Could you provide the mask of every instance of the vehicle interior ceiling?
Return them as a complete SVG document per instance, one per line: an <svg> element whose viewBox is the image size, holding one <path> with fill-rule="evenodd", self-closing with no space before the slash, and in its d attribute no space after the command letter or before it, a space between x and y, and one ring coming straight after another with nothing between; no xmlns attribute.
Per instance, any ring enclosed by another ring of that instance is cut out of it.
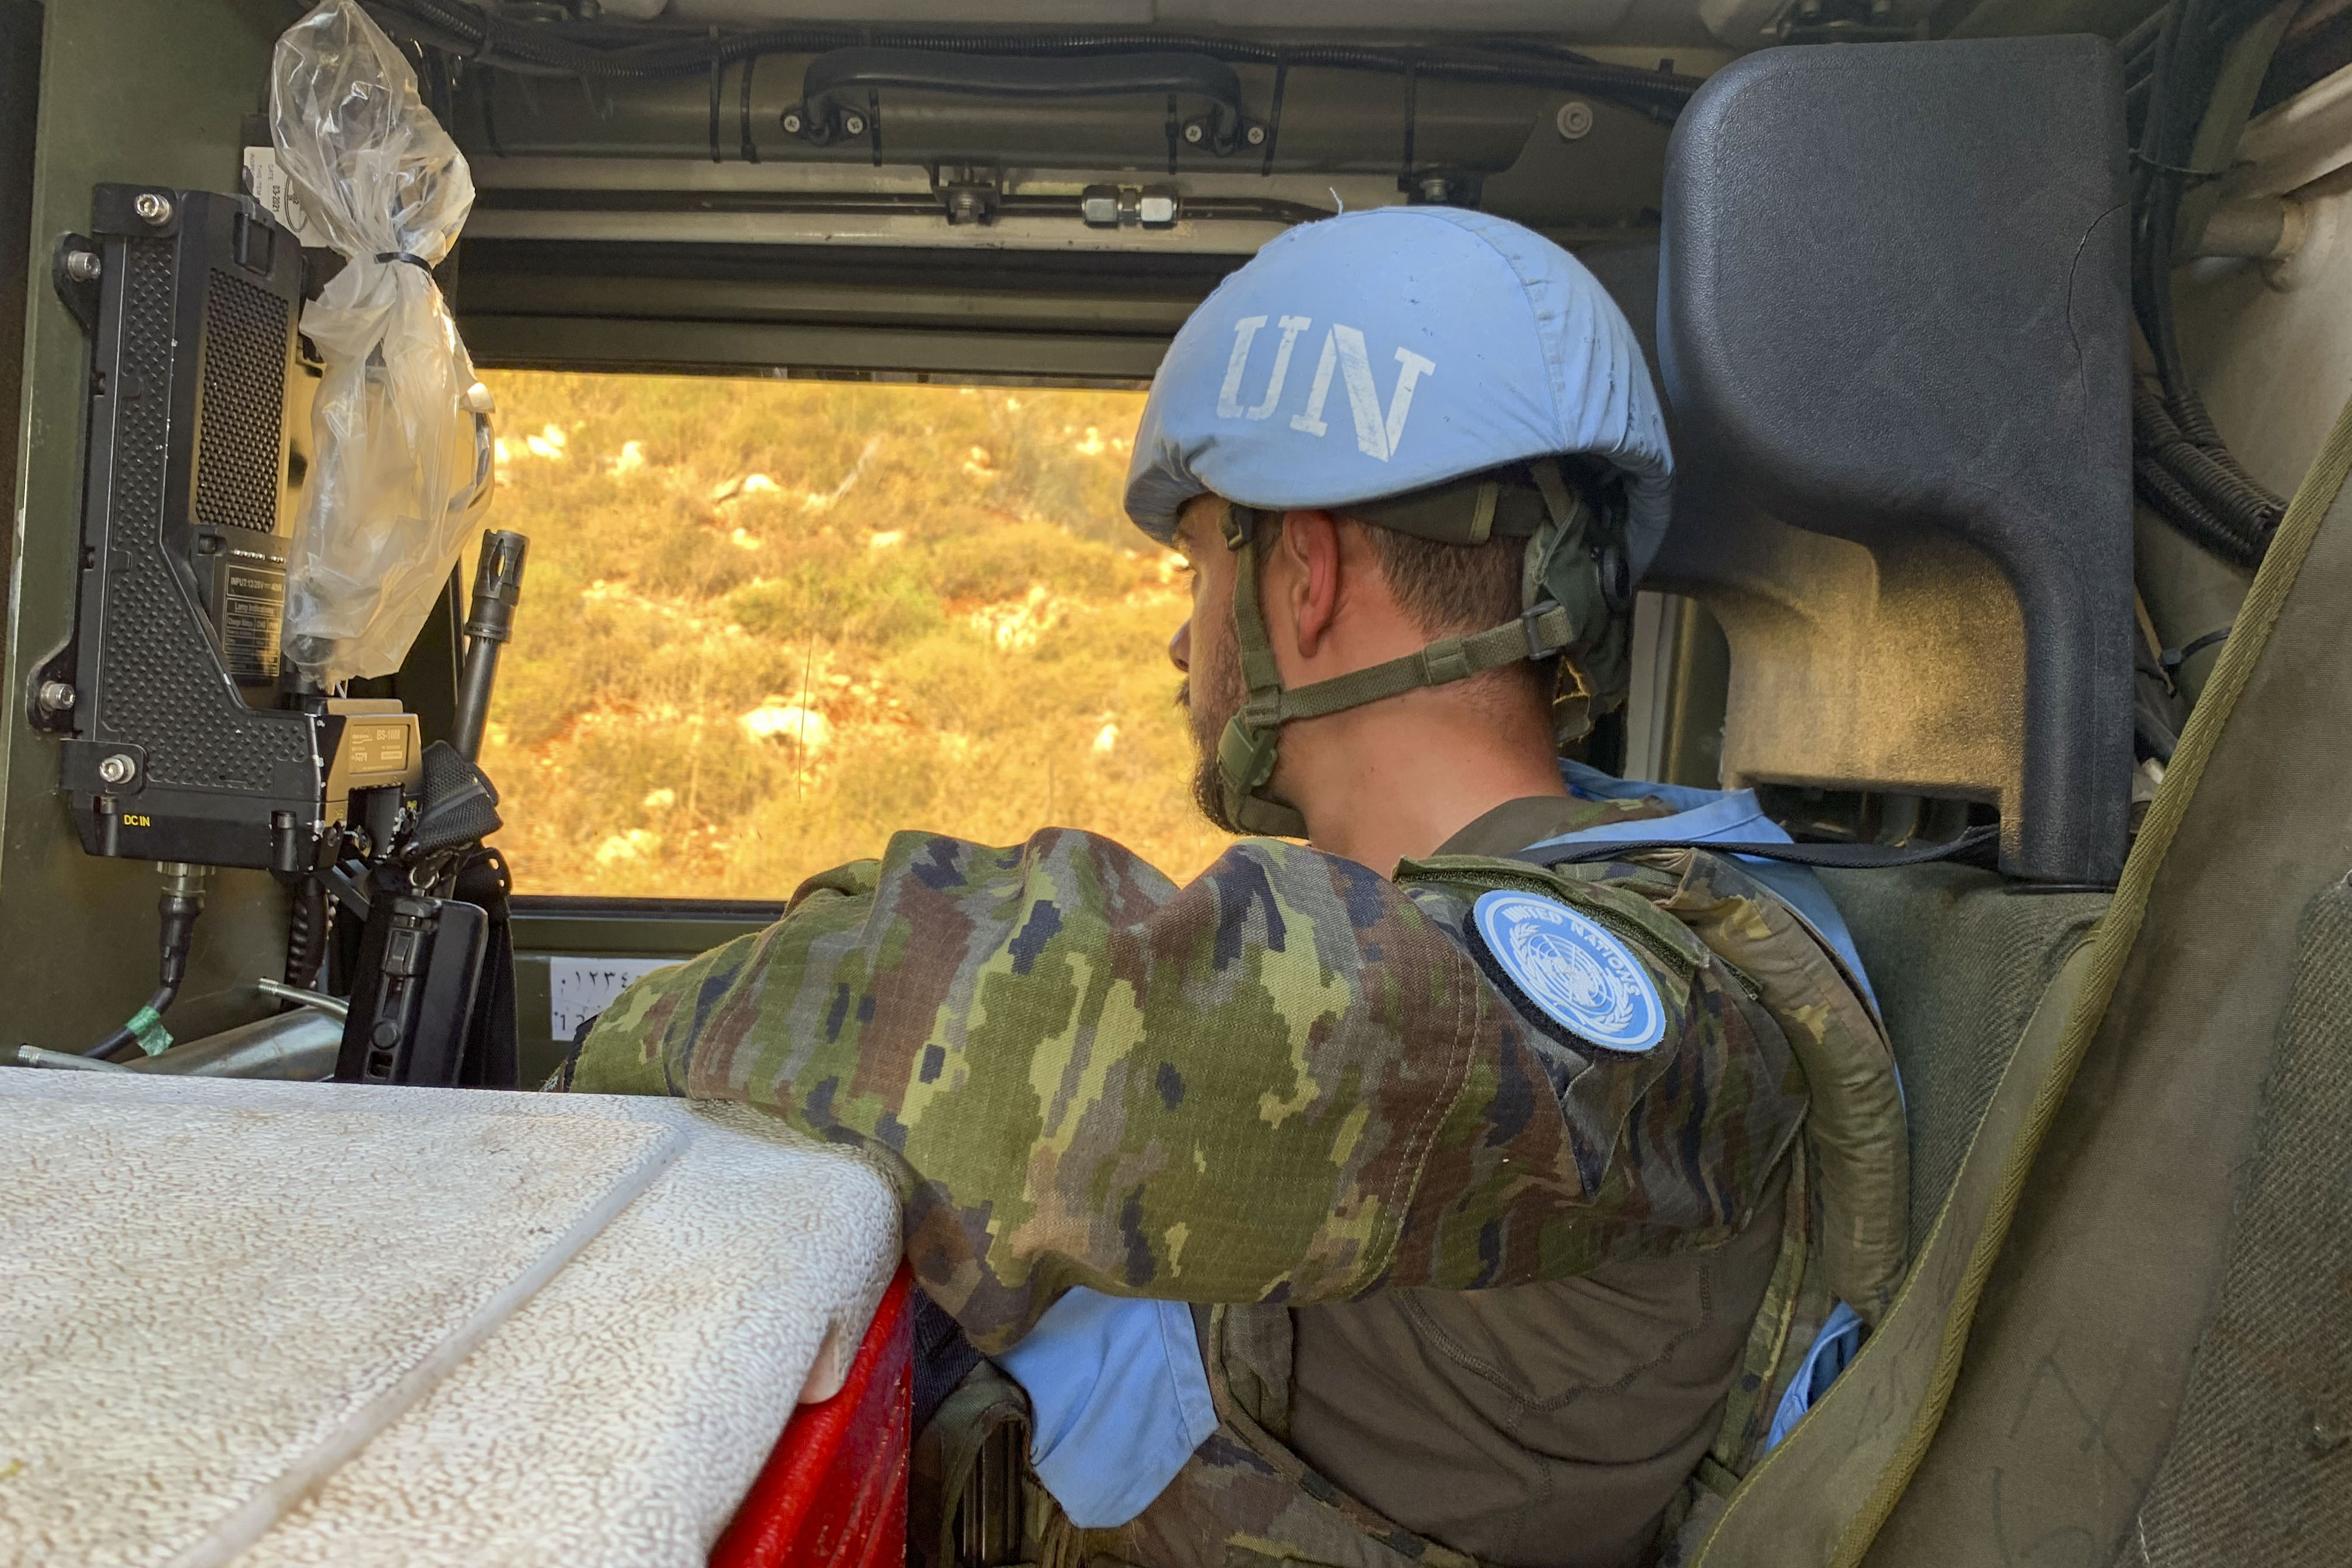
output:
<svg viewBox="0 0 2352 1568"><path fill-rule="evenodd" d="M2053 931L2109 883L2260 552L2236 519L2165 520L2145 505L2122 540L2122 469L2069 479L2063 450L2032 455L2080 507L2107 502L2116 538L2078 551L2052 500L2032 549L1979 517L1871 502L1900 476L1839 474L1810 494L1804 476L1872 444L1913 442L1902 461L1958 462L1973 407L2011 395L1993 373L1948 378L1977 325L1960 309L1943 334L1912 330L1939 289L2016 237L2002 226L2032 170L2028 130L2005 165L1916 148L1874 160L1868 118L1812 136L1794 110L1885 97L1865 68L1844 93L1843 46L2089 33L2117 41L2127 133L2143 134L2167 10L2138 0L1589 0L1290 5L1280 28L1220 0L1003 5L982 26L959 7L800 0L370 0L369 12L415 56L425 97L466 152L478 194L459 246L437 274L478 366L968 384L1141 387L1176 327L1224 275L1283 227L1338 211L1423 201L1473 205L1527 224L1578 253L1622 300L1665 382L1685 474L1685 501L1637 620L1633 698L1593 759L1670 782L1751 784L1800 837L1909 843L1999 819L2006 881L2049 887ZM2204 395L2258 521L2317 449L2326 412L2284 395L2276 356L2299 353L2315 375L2347 356L2342 329L2319 327L2320 224L2284 195L2310 182L2311 147L2275 135L2259 170L2170 192L2195 213L2162 354L2117 319L2074 321ZM548 1060L545 954L688 954L773 915L773 907L524 898L517 925L527 1063ZM2276 11L2205 7L2227 62L2167 108L2198 162L2343 60L2342 29ZM1769 191L1747 235L1706 232L1721 265L1676 287L1670 141L1694 90L1735 61L1822 60L1767 87L1777 117L1712 126L1717 210L1736 187ZM194 148L263 142L267 44L300 6L226 0L156 16L168 37L218 11L205 50L222 68L178 110L190 185L226 188L236 166ZM451 627L435 622L394 685L431 731L449 687ZM253 967L276 923L212 920L190 985ZM1933 432L1839 423L1870 378L1936 392L1904 406ZM1922 141L1963 144L2010 110L1957 99ZM81 866L47 873L95 909L144 903ZM2096 105L2104 65L2074 62L2050 79L2048 97ZM1870 241L1967 212L1937 232L1945 256L1904 240L1900 270ZM1721 411L1742 401L1773 408L1772 432L1726 429ZM2111 568L2136 554L2137 612L2125 622ZM1900 366L1872 359L1870 333L1919 346ZM2108 355L2103 395L2131 397L2130 364ZM2115 424L2069 426L2122 462ZM1772 332L1717 333L1712 313L1778 324ZM2095 234L2126 264L2121 222ZM76 82L52 64L44 105ZM74 68L104 78L106 44Z"/></svg>

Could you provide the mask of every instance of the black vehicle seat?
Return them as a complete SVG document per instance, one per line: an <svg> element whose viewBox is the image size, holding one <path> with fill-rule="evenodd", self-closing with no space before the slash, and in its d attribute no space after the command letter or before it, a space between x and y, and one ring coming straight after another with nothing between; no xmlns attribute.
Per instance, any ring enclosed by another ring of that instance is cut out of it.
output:
<svg viewBox="0 0 2352 1568"><path fill-rule="evenodd" d="M2110 907L2127 809L2130 556L2120 109L2111 55L2093 38L1767 50L1719 72L1685 112L1669 154L1659 325L1683 486L1655 583L1700 597L1727 626L1735 667L1725 759L1730 779L1936 792L1901 765L1922 757L1980 767L1958 791L2000 805L2002 873L1946 866L1825 873L1875 984L1906 1074L1915 1157L1914 1266L1907 1291L1822 1404L1669 1554L1699 1566L2337 1563L2352 1535L2352 1076L2344 1070L2352 788L2337 738L2352 717L2352 645L2340 633L2352 573L2352 409L2290 510ZM1939 571L1954 585L1955 662L1922 661L1934 643L1867 631L1935 603ZM1911 745L1917 728L1974 713L1978 727L1940 750ZM1604 282L1639 266L1601 255Z"/></svg>
<svg viewBox="0 0 2352 1568"><path fill-rule="evenodd" d="M2028 1017L2097 918L2124 853L2129 774L2130 501L2120 120L2108 51L2096 39L1765 51L1719 73L1686 110L1669 153L1663 244L1599 244L1579 254L1625 309L1662 374L1678 462L1675 518L1649 581L1700 600L1725 626L1732 653L1724 780L1965 796L2000 806L2004 873L1943 865L1825 873L1878 993L1905 1079L1913 1150L1912 1242L1923 1239Z"/></svg>
<svg viewBox="0 0 2352 1568"><path fill-rule="evenodd" d="M2128 817L2131 534L2120 93L2106 46L2089 38L1764 51L1726 68L1691 103L1670 146L1659 257L1631 246L1593 247L1584 258L1637 321L1653 320L1678 462L1676 516L1649 580L1706 604L1731 643L1725 780L1965 798L1994 804L2000 814L2000 872L1945 864L1824 873L1872 978L1904 1075L1913 1155L1912 1246L1927 1239L2029 1024L2063 973L2072 984L2123 859ZM1810 1562L1861 1502L1830 1486L1794 1501L1813 1539L1768 1527L1769 1550L1727 1561ZM1703 1552L1713 1507L1702 1502L1675 1550Z"/></svg>
<svg viewBox="0 0 2352 1568"><path fill-rule="evenodd" d="M1926 1238L2027 1023L2066 960L2088 937L2110 901L2105 891L2031 894L1990 871L1945 863L1872 871L1824 871L1819 874L1844 915L1878 998L1903 1076L1911 1145L1910 1228L1915 1249Z"/></svg>

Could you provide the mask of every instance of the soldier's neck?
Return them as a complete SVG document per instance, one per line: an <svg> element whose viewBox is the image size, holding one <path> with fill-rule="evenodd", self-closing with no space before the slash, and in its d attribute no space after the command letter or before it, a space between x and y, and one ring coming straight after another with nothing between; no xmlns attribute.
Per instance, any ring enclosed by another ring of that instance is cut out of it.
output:
<svg viewBox="0 0 2352 1568"><path fill-rule="evenodd" d="M1568 793L1557 766L1548 723L1538 708L1498 714L1494 706L1440 687L1284 727L1276 789L1306 817L1313 846L1390 874L1400 859L1425 857L1475 820L1509 800Z"/></svg>

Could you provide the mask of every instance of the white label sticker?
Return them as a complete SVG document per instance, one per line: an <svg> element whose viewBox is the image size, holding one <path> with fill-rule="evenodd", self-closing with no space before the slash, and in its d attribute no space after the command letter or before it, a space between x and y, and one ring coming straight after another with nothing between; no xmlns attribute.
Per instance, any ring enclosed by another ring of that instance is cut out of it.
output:
<svg viewBox="0 0 2352 1568"><path fill-rule="evenodd" d="M567 1044L582 1024L605 1009L630 983L650 973L685 961L674 958L551 956L549 960L551 1039Z"/></svg>
<svg viewBox="0 0 2352 1568"><path fill-rule="evenodd" d="M299 241L309 242L310 218L280 167L273 147L247 147L243 152L244 172L248 191Z"/></svg>

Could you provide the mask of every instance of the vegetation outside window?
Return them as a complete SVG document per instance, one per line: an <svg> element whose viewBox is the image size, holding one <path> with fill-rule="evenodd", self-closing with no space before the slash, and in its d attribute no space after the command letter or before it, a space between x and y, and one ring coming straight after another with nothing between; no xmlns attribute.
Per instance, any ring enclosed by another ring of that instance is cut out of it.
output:
<svg viewBox="0 0 2352 1568"><path fill-rule="evenodd" d="M488 375L501 411L495 524L531 537L530 573L482 758L504 795L502 847L525 894L782 899L811 873L880 852L891 831L916 827L1007 845L1047 824L1113 834L1181 882L1206 865L1226 841L1194 814L1187 790L1192 759L1164 645L1188 610L1181 559L1150 548L1126 522L1118 504L1139 392L509 372Z"/></svg>

